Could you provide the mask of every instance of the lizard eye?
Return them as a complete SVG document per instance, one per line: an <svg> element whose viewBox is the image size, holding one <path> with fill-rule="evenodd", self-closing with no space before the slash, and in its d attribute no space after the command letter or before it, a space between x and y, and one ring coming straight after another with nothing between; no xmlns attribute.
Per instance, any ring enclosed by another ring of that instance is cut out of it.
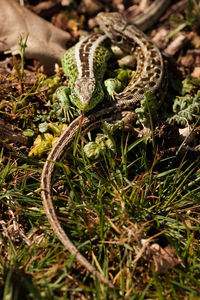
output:
<svg viewBox="0 0 200 300"><path fill-rule="evenodd" d="M118 34L117 36L116 34L116 40L118 43L122 42L122 36Z"/></svg>

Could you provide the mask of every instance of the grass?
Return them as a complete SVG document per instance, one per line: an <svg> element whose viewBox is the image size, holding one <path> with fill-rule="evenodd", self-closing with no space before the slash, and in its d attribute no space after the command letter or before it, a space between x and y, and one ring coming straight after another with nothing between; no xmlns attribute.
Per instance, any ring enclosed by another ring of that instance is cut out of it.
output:
<svg viewBox="0 0 200 300"><path fill-rule="evenodd" d="M45 216L40 197L40 184L39 180L42 168L42 163L22 157L5 153L1 155L2 159L0 172L1 186L0 198L1 202L1 223L2 227L1 238L1 258L0 267L1 299L117 299L121 298L130 299L196 299L200 296L199 227L199 202L200 196L199 177L200 171L198 159L191 162L187 158L175 156L161 159L149 155L151 148L142 138L140 143L135 143L134 138L129 134L116 131L113 137L116 148L114 152L108 149L97 159L88 159L83 149L83 142L77 146L75 157L69 152L66 160L56 173L54 188L54 203L57 209L57 213L64 229L79 249L94 265L114 282L115 287L114 291L109 289L99 282L74 260L56 238L51 229ZM181 259L183 264L175 266L163 274L157 274L152 259L145 251L135 264L132 264L137 254L141 251L143 241L150 238L150 244L156 243L163 247L169 244L173 247ZM84 144L89 141L85 137Z"/></svg>
<svg viewBox="0 0 200 300"><path fill-rule="evenodd" d="M19 40L21 62L14 60L16 74L10 78L9 86L2 82L0 109L0 116L23 130L30 142L26 147L8 148L5 140L1 142L0 164L0 300L35 299L129 299L133 300L152 299L200 299L200 223L199 219L200 209L200 163L197 155L183 150L184 143L177 149L173 150L170 142L174 132L165 128L166 132L159 137L154 128L154 117L150 120L152 132L151 141L145 137L136 140L134 134L121 131L117 127L113 133L106 124L102 124L101 137L95 131L80 140L76 138L74 142L74 149L68 152L65 160L58 164L53 187L54 204L61 224L69 237L87 259L115 285L113 290L102 284L75 260L56 237L48 222L42 205L40 193L40 177L47 150L57 137L57 130L61 131L60 124L70 122L78 113L76 109L68 110L65 102L61 103L54 99L54 93L62 77L60 70L56 70L56 75L45 80L46 76L40 71L35 75L24 72L24 54L27 38L24 42ZM194 131L199 122L199 82L194 83L189 80L179 82L172 78L168 96L171 107L162 106L162 121L170 118L175 123L183 125L188 122L188 115ZM163 248L171 246L182 262L159 274L154 258L150 253L154 244ZM189 1L188 20L181 22L182 27L194 24L198 18L197 1ZM154 113L152 103L144 100L137 115L144 119ZM40 141L32 153L38 158L28 157L33 140L38 134ZM172 104L176 102L176 110L172 111ZM34 85L30 78L34 77Z"/></svg>

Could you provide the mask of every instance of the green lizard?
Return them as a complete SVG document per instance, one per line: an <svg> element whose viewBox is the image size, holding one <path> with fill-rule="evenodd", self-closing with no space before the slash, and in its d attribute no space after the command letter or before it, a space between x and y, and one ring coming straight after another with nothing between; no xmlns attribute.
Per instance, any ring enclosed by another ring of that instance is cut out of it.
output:
<svg viewBox="0 0 200 300"><path fill-rule="evenodd" d="M93 109L97 104L103 100L104 96L104 92L102 86L102 82L106 69L107 61L112 53L104 46L105 40L108 38L104 35L100 34L93 34L86 37L74 46L66 51L61 61L63 69L68 79L69 84L70 88L70 92L69 97L71 102L82 111L88 111ZM68 94L69 90L65 87L60 87L57 91L57 97L64 97Z"/></svg>
<svg viewBox="0 0 200 300"><path fill-rule="evenodd" d="M130 54L135 53L137 58L137 67L134 75L127 86L122 92L113 95L116 101L113 105L100 110L96 112L86 112L85 116L80 116L74 120L60 137L50 153L44 166L41 179L41 193L46 214L53 229L57 236L75 258L101 281L105 283L110 287L114 285L106 278L84 257L70 240L59 221L53 203L53 177L56 167L56 163L61 160L66 150L72 145L81 122L82 135L95 128L99 128L102 124L102 120L111 121L120 119L124 119L124 115L127 111L134 110L145 96L146 90L156 94L163 94L166 84L163 59L159 50L150 39L133 25L128 24L126 20L118 13L100 13L97 17L97 21L105 33L113 42L124 50L128 50ZM66 73L69 77L69 81L72 89L70 97L71 101L82 110L91 110L103 97L102 87L100 86L106 66L106 62L108 55L106 50L101 52L102 56L98 56L102 43L107 38L103 35L97 34L91 43L90 36L81 42L64 55L62 62ZM84 93L85 98L83 99L80 93ZM97 86L93 85L96 81ZM80 81L83 83L80 87Z"/></svg>

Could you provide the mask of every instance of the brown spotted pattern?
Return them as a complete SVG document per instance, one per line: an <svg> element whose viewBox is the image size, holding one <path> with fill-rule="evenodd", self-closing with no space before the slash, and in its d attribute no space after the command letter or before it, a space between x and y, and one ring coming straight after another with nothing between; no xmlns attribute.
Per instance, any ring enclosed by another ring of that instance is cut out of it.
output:
<svg viewBox="0 0 200 300"><path fill-rule="evenodd" d="M117 102L122 104L122 106L137 106L144 97L145 92L152 91L156 95L159 93L161 85L163 81L164 73L164 65L162 56L159 50L155 44L142 32L138 28L133 25L129 25L123 17L118 13L99 13L96 19L98 23L108 37L116 44L125 51L129 48L129 54L132 53L136 57L137 61L137 68L135 73L133 77L130 81L127 87L120 93L115 95L115 98ZM129 45L132 44L132 47Z"/></svg>
<svg viewBox="0 0 200 300"><path fill-rule="evenodd" d="M61 136L51 151L44 165L41 180L41 194L45 211L49 221L56 235L68 250L88 271L92 273L101 281L113 288L112 283L99 272L95 268L79 251L70 240L66 233L62 228L57 216L53 203L52 193L53 177L55 171L56 163L61 160L65 152L72 144L79 129L81 123L82 134L88 132L92 129L100 127L103 120L109 121L118 119L118 114L125 108L129 109L133 106L137 106L140 100L144 99L144 93L150 90L155 93L159 93L166 83L166 76L164 76L163 59L157 47L140 31L134 25L128 25L119 13L100 13L98 22L105 27L105 32L111 40L115 40L123 49L128 50L136 55L137 59L137 67L135 75L123 92L116 95L116 104L111 107L101 110L95 113L93 112L77 118L72 122ZM91 72L90 68L86 67L86 61L91 63L90 50L94 45L90 40L78 45L80 52L79 67L81 68L82 76L88 77L89 72ZM108 35L106 31L108 29Z"/></svg>

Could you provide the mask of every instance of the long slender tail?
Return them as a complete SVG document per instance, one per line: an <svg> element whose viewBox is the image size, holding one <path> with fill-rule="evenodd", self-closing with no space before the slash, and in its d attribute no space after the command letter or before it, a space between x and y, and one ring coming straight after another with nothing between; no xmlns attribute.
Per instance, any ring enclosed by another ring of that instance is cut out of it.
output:
<svg viewBox="0 0 200 300"><path fill-rule="evenodd" d="M113 289L113 284L107 279L98 271L91 264L79 251L70 240L65 232L62 228L57 216L55 210L53 203L52 191L53 181L53 176L55 172L55 163L61 160L66 150L70 148L75 138L76 133L79 128L80 122L83 133L89 132L92 128L97 128L101 126L103 120L107 120L111 118L111 110L112 112L112 118L118 114L113 114L114 110L113 108L108 108L94 114L90 114L87 116L81 116L75 119L69 126L66 130L60 137L56 144L51 151L44 165L41 178L41 194L45 211L48 219L55 233L60 240L70 253L75 256L78 261L90 272L96 276L100 281L106 284Z"/></svg>

